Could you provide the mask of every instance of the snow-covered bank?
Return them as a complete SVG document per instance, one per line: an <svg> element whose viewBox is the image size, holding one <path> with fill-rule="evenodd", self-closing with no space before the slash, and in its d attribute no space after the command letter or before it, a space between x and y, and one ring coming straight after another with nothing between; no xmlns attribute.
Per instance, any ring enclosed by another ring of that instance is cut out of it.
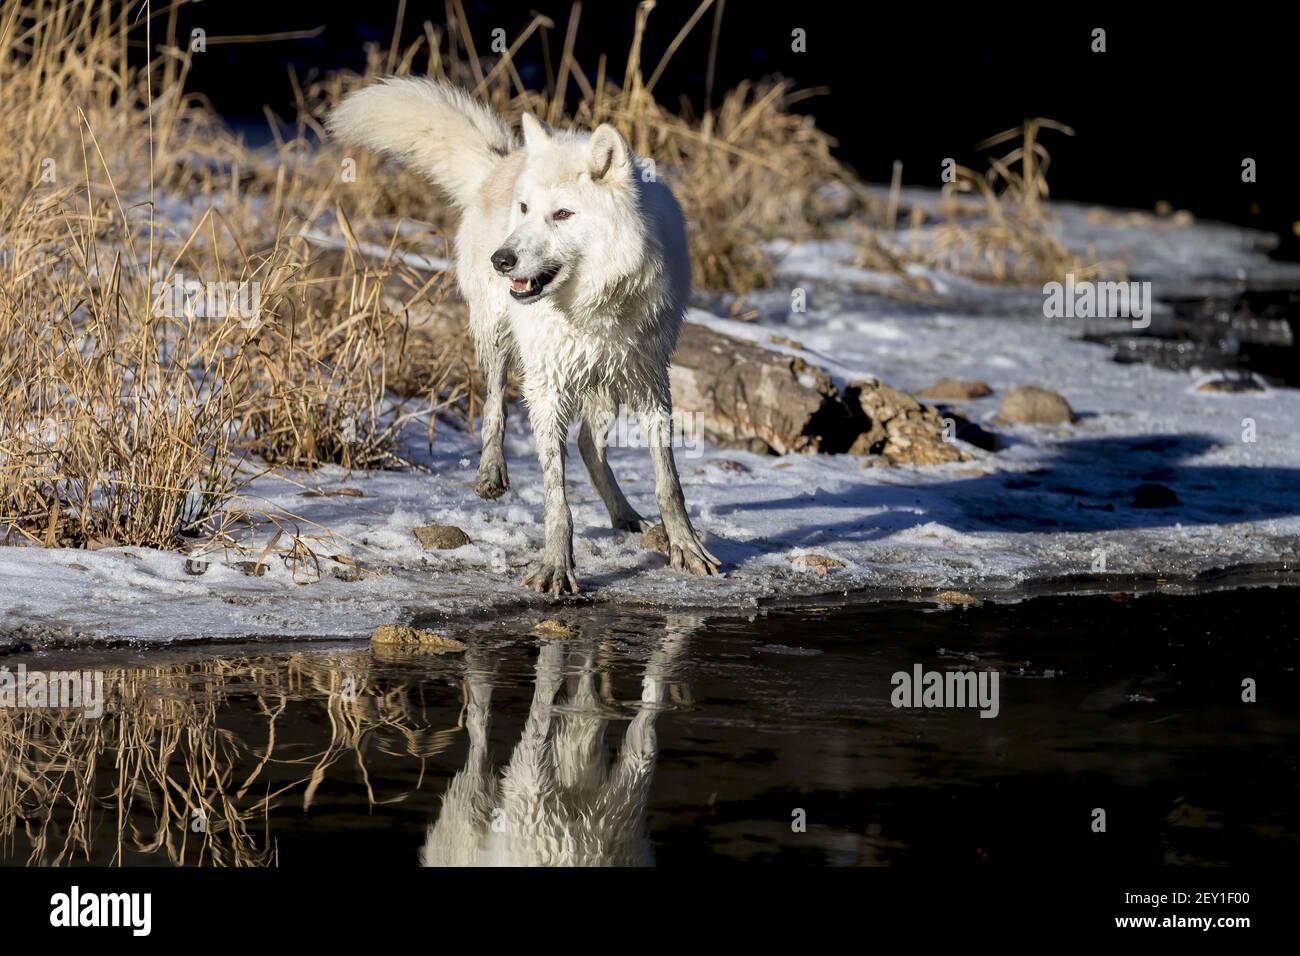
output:
<svg viewBox="0 0 1300 956"><path fill-rule="evenodd" d="M997 433L1006 447L993 454L970 449L976 460L931 467L866 468L852 456L762 456L707 447L698 458L678 453L687 503L708 547L727 564L725 579L695 579L667 569L662 555L644 549L640 536L613 532L575 453L569 461L579 579L588 600L742 608L767 599L869 588L901 592L953 590L985 595L1097 572L1174 579L1241 564L1300 565L1300 392L1291 388L1219 394L1196 389L1204 375L1113 363L1108 348L1076 340L1088 325L1045 321L1040 291L999 289L939 275L934 302L905 301L867 291L885 279L843 266L844 245L826 242L788 249L777 288L757 297L760 319L742 323L695 311L690 318L733 334L799 354L845 381L873 377L914 392L944 377L983 380L994 395L953 406ZM378 624L428 612L477 616L545 601L518 586L542 545L541 484L523 411L513 410L507 440L512 489L496 503L473 496L477 449L471 436L441 427L433 454L411 452L430 472L345 473L336 469L261 477L249 490L249 512L273 511L320 556L320 567L291 569L274 555L264 576L247 576L214 553L204 574L189 574L182 556L131 547L91 552L0 548L2 630L77 639L131 637L157 641L259 635L362 636ZM1267 262L1240 230L1198 225L1160 233L1119 226L1089 226L1088 241L1121 244L1136 256L1130 274L1183 289L1262 274L1271 284L1300 288L1300 269ZM1044 385L1064 394L1080 417L1076 424L1052 429L992 423L1005 390L1024 383ZM655 514L652 470L644 450L614 449L610 458L631 501L645 515ZM425 551L410 529L430 523L458 525L473 543L452 551ZM1168 508L1135 507L1137 488L1153 483L1169 489L1181 504ZM825 574L795 559L809 553L834 559ZM807 292L807 312L790 312L791 286ZM249 534L264 543L275 530L263 524Z"/></svg>

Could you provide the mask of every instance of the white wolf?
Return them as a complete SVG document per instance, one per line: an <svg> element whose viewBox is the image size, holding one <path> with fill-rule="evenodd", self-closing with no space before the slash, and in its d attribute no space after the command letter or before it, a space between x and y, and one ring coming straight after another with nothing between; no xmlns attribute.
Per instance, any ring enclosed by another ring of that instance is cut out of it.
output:
<svg viewBox="0 0 1300 956"><path fill-rule="evenodd" d="M541 564L522 583L540 592L576 592L571 515L565 494L565 446L570 423L580 418L579 450L615 529L641 531L651 528L622 494L606 459L605 434L620 405L638 416L651 446L659 504L673 567L701 575L716 574L720 562L704 548L689 521L671 448L668 369L689 294L690 270L683 216L668 187L646 175L619 131L604 123L591 133L552 130L529 113L522 117L523 145L500 117L460 89L427 78L391 78L347 96L328 120L336 137L388 152L439 184L463 213L456 240L457 279L470 311L470 325L487 384L482 451L475 491L484 498L497 498L509 487L503 449L506 376L511 363L519 367L544 479L544 550Z"/></svg>

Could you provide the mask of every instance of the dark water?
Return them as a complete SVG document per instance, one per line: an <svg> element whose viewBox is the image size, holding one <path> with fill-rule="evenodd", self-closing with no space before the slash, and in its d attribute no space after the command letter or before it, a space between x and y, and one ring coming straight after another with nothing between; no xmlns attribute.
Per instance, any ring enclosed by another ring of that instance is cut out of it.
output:
<svg viewBox="0 0 1300 956"><path fill-rule="evenodd" d="M1084 335L1084 340L1110 344L1115 361L1128 364L1141 362L1172 370L1217 370L1237 380L1249 381L1253 373L1275 386L1300 386L1300 291L1283 289L1249 290L1237 295L1165 301L1173 313L1154 317L1149 328L1140 333L1109 332Z"/></svg>
<svg viewBox="0 0 1300 956"><path fill-rule="evenodd" d="M448 628L469 645L463 654L389 653L361 644L252 644L169 650L122 648L20 655L29 669L107 668L111 709L99 720L6 711L0 819L4 863L228 863L399 868L415 865L433 823L432 862L653 863L666 867L745 862L809 865L1291 864L1300 859L1299 683L1294 590L1254 589L1186 597L1071 597L972 607L885 604L761 611L750 618L589 607L555 611L573 633L549 638L533 632L540 616ZM999 671L999 714L983 720L976 709L899 709L891 706L891 674L926 669ZM1246 678L1256 681L1257 703L1241 700ZM1096 809L1105 810L1106 832L1093 832Z"/></svg>

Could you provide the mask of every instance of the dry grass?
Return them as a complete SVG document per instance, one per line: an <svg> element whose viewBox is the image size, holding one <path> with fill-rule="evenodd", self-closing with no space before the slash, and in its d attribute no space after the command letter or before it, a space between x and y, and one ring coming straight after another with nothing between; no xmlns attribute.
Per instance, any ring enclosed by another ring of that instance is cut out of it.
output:
<svg viewBox="0 0 1300 956"><path fill-rule="evenodd" d="M988 168L982 176L967 168L958 166L956 182L945 188L946 197L954 207L957 194L976 193L982 201L985 217L978 223L963 222L960 211L936 232L933 244L919 257L929 266L994 282L1029 284L1062 279L1069 272L1083 279L1095 271L1067 249L1053 232L1042 202L1049 197L1047 174L1052 157L1040 140L1040 133L1047 128L1072 137L1073 130L1051 120L1036 118L1024 121L1023 126L1003 131L977 144L976 149L983 151L1009 143L1014 144L1006 154L990 157Z"/></svg>
<svg viewBox="0 0 1300 956"><path fill-rule="evenodd" d="M1071 137L1074 130L1048 119L1035 118L983 140L976 148L982 151L1011 144L1009 151L989 157L987 169L981 173L960 165L954 167L955 181L944 186L942 197L935 210L947 220L924 229L925 211L918 207L912 209L911 242L900 248L889 243L887 234L867 229L858 263L871 269L896 270L906 261L988 282L1031 285L1062 279L1069 273L1080 279L1096 277L1104 267L1093 255L1083 260L1061 242L1045 204L1050 195L1047 176L1052 157L1041 141L1042 132L1049 129Z"/></svg>
<svg viewBox="0 0 1300 956"><path fill-rule="evenodd" d="M250 472L245 459L255 453L271 464L372 466L386 461L406 410L386 387L407 322L398 305L378 293L401 268L393 260L411 241L362 252L368 237L388 234L392 220L349 223L342 208L373 209L365 192L346 191L334 165L311 146L309 115L270 151L249 151L198 101L181 94L192 56L175 45L175 10L136 22L122 4L36 2L6 5L0 24L0 129L14 156L0 173L0 323L4 400L0 416L0 521L9 539L49 545L111 543L175 547L183 536L211 531L222 504ZM177 278L258 290L256 313L206 309L162 295ZM126 51L139 38L161 51L146 69L132 66ZM420 278L419 297L435 301L446 292L447 277ZM310 230L345 253L328 257L302 235Z"/></svg>
<svg viewBox="0 0 1300 956"><path fill-rule="evenodd" d="M375 752L412 759L421 766L451 745L460 727L431 727L413 689L376 677L369 652L336 654L301 653L280 657L240 657L105 671L106 710L101 718L50 710L0 709L0 837L8 853L25 853L27 865L62 865L77 862L117 865L138 861L141 854L179 865L265 866L277 863L275 842L269 831L269 816L275 807L295 803L306 813L327 780L360 777L371 805L406 800L407 793L375 793L365 768ZM236 732L223 725L236 697L256 703L240 705L252 723ZM329 727L324 747L315 729L304 739L303 728Z"/></svg>

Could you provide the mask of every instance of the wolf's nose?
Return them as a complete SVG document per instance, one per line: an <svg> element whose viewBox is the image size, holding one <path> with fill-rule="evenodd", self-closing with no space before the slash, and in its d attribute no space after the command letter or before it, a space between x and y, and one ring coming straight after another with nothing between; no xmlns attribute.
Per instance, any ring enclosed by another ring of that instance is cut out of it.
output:
<svg viewBox="0 0 1300 956"><path fill-rule="evenodd" d="M503 247L494 252L491 257L491 263L498 272L502 274L507 274L513 270L517 264L517 256L512 250Z"/></svg>

